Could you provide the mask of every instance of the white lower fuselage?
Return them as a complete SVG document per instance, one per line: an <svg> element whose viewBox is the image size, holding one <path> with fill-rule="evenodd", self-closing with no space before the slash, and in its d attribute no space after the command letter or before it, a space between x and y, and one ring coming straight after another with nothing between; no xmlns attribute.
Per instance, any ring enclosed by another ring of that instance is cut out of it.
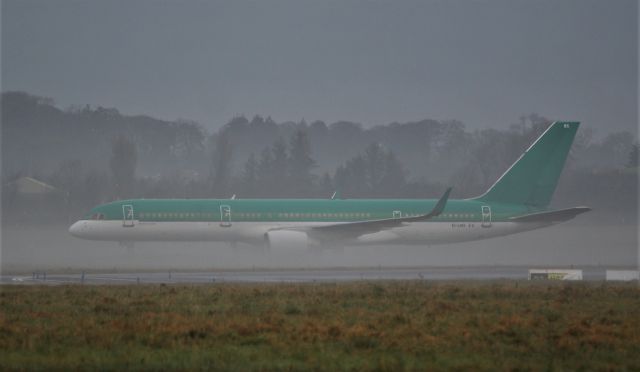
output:
<svg viewBox="0 0 640 372"><path fill-rule="evenodd" d="M70 232L77 237L93 240L129 242L142 241L212 241L235 242L254 244L263 244L265 235L269 231L300 226L321 226L327 224L322 222L313 223L277 222L237 222L227 226L218 222L148 222L130 221L133 223L125 226L122 221L109 220L105 221L81 220L71 226ZM552 225L547 222L494 222L490 223L472 222L414 222L405 226L363 235L354 240L342 242L347 245L365 245L394 244L423 245L460 242L484 239L507 235Z"/></svg>

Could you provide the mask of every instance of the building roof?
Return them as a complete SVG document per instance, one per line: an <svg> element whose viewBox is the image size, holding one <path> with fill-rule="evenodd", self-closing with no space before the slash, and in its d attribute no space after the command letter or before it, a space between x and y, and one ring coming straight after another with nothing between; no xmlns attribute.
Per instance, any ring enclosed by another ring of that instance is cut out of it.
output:
<svg viewBox="0 0 640 372"><path fill-rule="evenodd" d="M31 177L22 177L13 182L16 187L16 191L20 194L31 195L42 195L52 193L58 190L54 187Z"/></svg>

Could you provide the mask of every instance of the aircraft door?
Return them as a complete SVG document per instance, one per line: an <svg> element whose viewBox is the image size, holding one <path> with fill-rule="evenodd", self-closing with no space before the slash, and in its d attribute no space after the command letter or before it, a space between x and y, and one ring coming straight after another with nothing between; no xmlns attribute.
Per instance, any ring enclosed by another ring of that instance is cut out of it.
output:
<svg viewBox="0 0 640 372"><path fill-rule="evenodd" d="M231 209L229 205L221 205L220 208L221 221L220 224L221 227L229 227L232 225L231 220Z"/></svg>
<svg viewBox="0 0 640 372"><path fill-rule="evenodd" d="M491 227L492 223L491 222L492 217L491 214L491 210L489 206L483 206L481 207L482 215L482 222L481 226L485 228Z"/></svg>
<svg viewBox="0 0 640 372"><path fill-rule="evenodd" d="M133 227L134 225L134 210L132 205L130 204L125 204L127 205L122 205L123 215L123 227Z"/></svg>

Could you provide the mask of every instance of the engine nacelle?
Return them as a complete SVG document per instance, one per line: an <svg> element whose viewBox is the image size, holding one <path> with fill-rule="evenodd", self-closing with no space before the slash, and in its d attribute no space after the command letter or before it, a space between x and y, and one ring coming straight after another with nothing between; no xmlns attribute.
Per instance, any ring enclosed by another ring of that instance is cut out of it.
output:
<svg viewBox="0 0 640 372"><path fill-rule="evenodd" d="M264 243L270 252L285 253L306 251L311 247L316 244L305 232L279 230L275 231L271 231L264 234Z"/></svg>

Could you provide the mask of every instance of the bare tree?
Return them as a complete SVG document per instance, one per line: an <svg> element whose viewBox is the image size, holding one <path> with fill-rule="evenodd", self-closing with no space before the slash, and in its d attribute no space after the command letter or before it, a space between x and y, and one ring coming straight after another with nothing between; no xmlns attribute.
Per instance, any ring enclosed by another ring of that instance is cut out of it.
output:
<svg viewBox="0 0 640 372"><path fill-rule="evenodd" d="M212 159L211 180L211 191L214 196L223 197L227 197L230 191L229 189L231 177L232 148L227 136L226 131L221 131L217 136L215 140L215 146Z"/></svg>
<svg viewBox="0 0 640 372"><path fill-rule="evenodd" d="M315 165L315 161L311 158L311 149L309 140L306 131L302 130L297 130L292 136L290 142L289 170L290 186L293 196L308 196L312 192L314 180L311 170Z"/></svg>
<svg viewBox="0 0 640 372"><path fill-rule="evenodd" d="M132 197L134 193L135 179L135 172L137 164L137 150L136 145L125 136L121 134L112 141L112 154L110 160L110 168L112 176L112 181L114 194L117 199Z"/></svg>

